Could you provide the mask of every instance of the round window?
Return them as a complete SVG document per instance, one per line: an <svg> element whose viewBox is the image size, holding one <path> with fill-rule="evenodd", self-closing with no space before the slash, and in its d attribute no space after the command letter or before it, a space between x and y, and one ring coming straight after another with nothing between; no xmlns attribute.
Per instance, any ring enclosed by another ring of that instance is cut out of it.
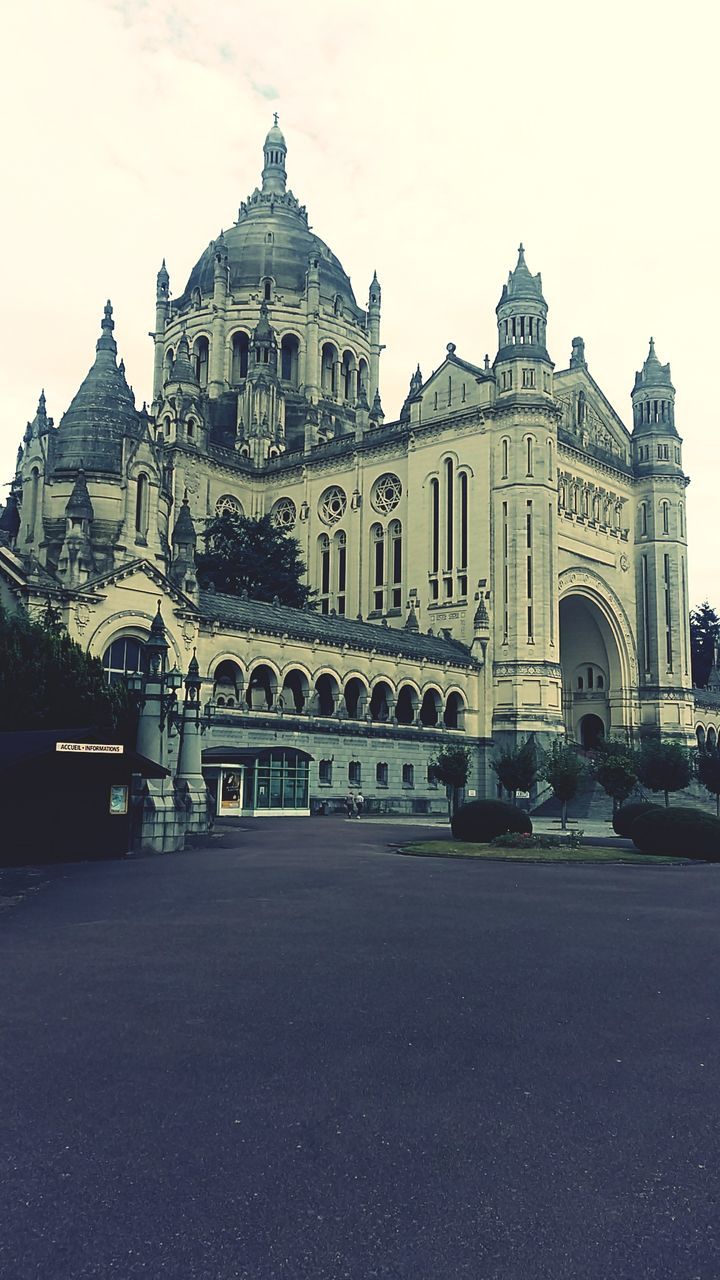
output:
<svg viewBox="0 0 720 1280"><path fill-rule="evenodd" d="M381 476L374 484L371 496L371 504L376 511L383 514L391 512L398 506L402 493L402 485L400 479L392 473L388 473Z"/></svg>
<svg viewBox="0 0 720 1280"><path fill-rule="evenodd" d="M227 513L241 516L243 512L242 506L238 499L231 495L223 495L217 500L215 508L217 517Z"/></svg>
<svg viewBox="0 0 720 1280"><path fill-rule="evenodd" d="M296 506L292 499L286 497L278 500L274 505L271 512L272 521L275 527L288 530L292 529L296 522L297 517Z"/></svg>
<svg viewBox="0 0 720 1280"><path fill-rule="evenodd" d="M318 506L318 512L323 522L329 525L336 523L343 517L347 507L347 500L345 492L339 486L331 486L322 493Z"/></svg>

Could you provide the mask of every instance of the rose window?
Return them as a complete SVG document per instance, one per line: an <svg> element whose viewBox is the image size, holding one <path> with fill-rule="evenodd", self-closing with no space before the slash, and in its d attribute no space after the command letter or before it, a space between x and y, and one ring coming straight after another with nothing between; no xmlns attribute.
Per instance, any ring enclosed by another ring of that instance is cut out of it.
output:
<svg viewBox="0 0 720 1280"><path fill-rule="evenodd" d="M345 492L339 486L331 486L322 493L318 506L318 510L321 520L328 525L332 525L341 519L346 511L347 501Z"/></svg>
<svg viewBox="0 0 720 1280"><path fill-rule="evenodd" d="M289 498L281 498L274 504L271 514L273 525L277 528L288 530L292 529L296 523L297 515L295 503Z"/></svg>
<svg viewBox="0 0 720 1280"><path fill-rule="evenodd" d="M243 509L240 501L231 495L223 495L217 500L215 510L217 516L221 516L227 513L238 515L243 515Z"/></svg>
<svg viewBox="0 0 720 1280"><path fill-rule="evenodd" d="M371 503L375 511L382 514L386 514L392 511L398 506L402 493L402 485L400 479L394 474L388 473L381 476L374 485L371 496Z"/></svg>

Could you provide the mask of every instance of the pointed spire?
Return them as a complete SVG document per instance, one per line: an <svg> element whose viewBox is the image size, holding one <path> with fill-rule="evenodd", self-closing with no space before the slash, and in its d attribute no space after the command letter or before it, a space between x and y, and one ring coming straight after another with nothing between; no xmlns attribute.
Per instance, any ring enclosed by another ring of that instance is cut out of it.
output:
<svg viewBox="0 0 720 1280"><path fill-rule="evenodd" d="M475 631L489 631L490 619L483 594L481 593L479 596L478 602L474 617L474 627Z"/></svg>
<svg viewBox="0 0 720 1280"><path fill-rule="evenodd" d="M199 386L198 379L191 360L188 340L184 330L180 338L170 373L169 382L185 383L195 386Z"/></svg>
<svg viewBox="0 0 720 1280"><path fill-rule="evenodd" d="M409 392L411 396L417 394L421 389L423 381L421 370L418 362L417 368L411 377Z"/></svg>
<svg viewBox="0 0 720 1280"><path fill-rule="evenodd" d="M370 412L370 421L380 426L384 420L384 413L382 408L379 390L376 390Z"/></svg>
<svg viewBox="0 0 720 1280"><path fill-rule="evenodd" d="M161 267L157 274L157 282L158 290L162 289L166 292L169 285L169 273L167 269L165 258L163 256Z"/></svg>
<svg viewBox="0 0 720 1280"><path fill-rule="evenodd" d="M190 509L187 489L186 488L172 535L172 543L174 547L182 545L195 547L197 539L196 533Z"/></svg>
<svg viewBox="0 0 720 1280"><path fill-rule="evenodd" d="M90 521L94 520L94 511L88 489L84 468L81 462L70 497L66 505L65 514L67 518L82 519Z"/></svg>
<svg viewBox="0 0 720 1280"><path fill-rule="evenodd" d="M117 353L117 346L113 336L114 324L113 317L113 309L110 300L105 303L103 318L101 322L101 335L97 342L96 347L96 352L106 351L111 352L114 357Z"/></svg>
<svg viewBox="0 0 720 1280"><path fill-rule="evenodd" d="M161 598L157 599L157 610L152 622L150 630L150 640L155 642L159 639L164 642L166 633L164 621L161 612Z"/></svg>
<svg viewBox="0 0 720 1280"><path fill-rule="evenodd" d="M409 631L418 632L420 629L419 623L415 609L415 602L412 598L410 605L410 610L403 628Z"/></svg>
<svg viewBox="0 0 720 1280"><path fill-rule="evenodd" d="M504 286L499 305L520 298L530 298L543 302L541 273L533 276L526 263L524 246L521 242L518 251L518 257L515 269L509 273L507 284Z"/></svg>
<svg viewBox="0 0 720 1280"><path fill-rule="evenodd" d="M270 324L269 310L266 301L262 300L259 319L254 331L253 338L253 342L263 342L274 341L275 337L274 331Z"/></svg>
<svg viewBox="0 0 720 1280"><path fill-rule="evenodd" d="M15 492L11 491L8 495L7 501L0 515L0 543L5 542L12 545L15 541L21 526L21 521L18 506L18 501Z"/></svg>

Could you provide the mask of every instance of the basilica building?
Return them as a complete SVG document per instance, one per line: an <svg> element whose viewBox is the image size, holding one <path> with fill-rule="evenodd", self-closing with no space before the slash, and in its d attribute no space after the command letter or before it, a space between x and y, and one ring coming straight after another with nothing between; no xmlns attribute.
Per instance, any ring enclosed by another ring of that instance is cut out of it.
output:
<svg viewBox="0 0 720 1280"><path fill-rule="evenodd" d="M398 418L386 421L381 400L381 286L374 275L362 306L338 258L310 229L306 209L287 187L285 139L276 122L264 141L261 185L240 205L236 221L205 248L180 293L173 294L165 261L156 278L153 401L138 408L118 355L112 306L105 305L93 365L56 426L43 396L22 440L9 499L0 519L0 594L7 607L23 600L33 612L52 600L73 636L102 659L110 681L140 668L159 602L170 664L183 673L196 654L203 707L202 770L218 813L305 811L360 787L372 808L424 813L445 805L428 765L445 744L458 741L472 749L471 793L496 794L488 759L498 744L565 735L587 749L603 734L636 741L648 733L689 743L693 738L684 470L670 371L651 345L632 386L629 428L590 374L582 338L574 338L566 367L557 367L548 350L548 311L540 275L530 272L522 245L497 301L497 348L492 358L447 347L429 378L416 368ZM299 611L201 589L194 570L197 540L209 520L226 509L271 519L298 540L318 605Z"/></svg>

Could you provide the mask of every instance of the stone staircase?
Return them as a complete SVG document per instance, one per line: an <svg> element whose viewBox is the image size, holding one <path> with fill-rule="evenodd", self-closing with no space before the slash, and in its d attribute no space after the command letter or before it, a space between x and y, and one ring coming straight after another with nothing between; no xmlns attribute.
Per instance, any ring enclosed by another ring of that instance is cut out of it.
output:
<svg viewBox="0 0 720 1280"><path fill-rule="evenodd" d="M581 826L583 821L601 822L611 822L613 810L612 800L597 782L590 781L583 784L573 800L568 803L568 820ZM534 818L561 819L562 804L555 796L551 795L530 812Z"/></svg>

